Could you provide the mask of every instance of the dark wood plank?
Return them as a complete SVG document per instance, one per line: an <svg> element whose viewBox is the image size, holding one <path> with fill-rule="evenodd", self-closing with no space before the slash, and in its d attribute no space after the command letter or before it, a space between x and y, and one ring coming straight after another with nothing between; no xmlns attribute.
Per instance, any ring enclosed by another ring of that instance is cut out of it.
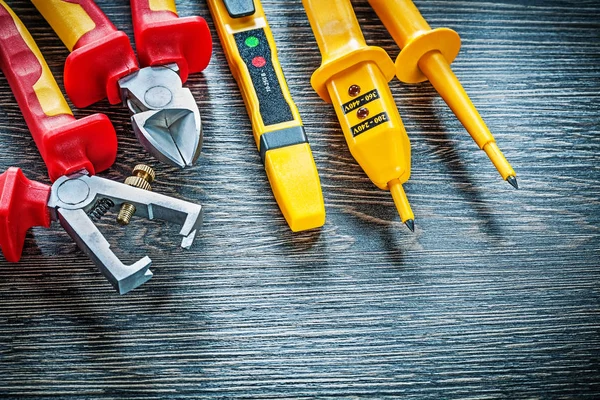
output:
<svg viewBox="0 0 600 400"><path fill-rule="evenodd" d="M299 0L264 0L290 86L303 117L321 175L328 214L327 224L319 231L291 234L275 204L251 135L248 117L217 41L211 66L188 82L204 115L205 143L200 165L182 172L157 164L157 191L201 202L206 208L205 228L191 251L178 250L175 226L137 220L127 230L116 227L109 217L100 225L118 253L130 261L147 253L155 261L153 280L130 294L119 297L59 227L32 230L19 265L0 260L0 397L5 398L351 398L359 397L420 399L563 398L591 399L600 397L600 156L600 5L597 1L453 0L416 2L433 27L448 26L462 34L463 48L453 67L518 173L522 189L515 193L500 177L428 84L409 86L394 80L391 85L413 145L413 175L406 187L417 218L417 232L410 235L397 218L390 195L375 189L349 155L331 107L321 101L309 86L309 77L321 59ZM45 170L4 77L0 75L0 170L20 166L30 178L47 182ZM122 181L136 162L149 161L129 131L127 110L103 102L75 114L107 113L119 131L120 149L116 165L103 176ZM67 51L28 1L8 0L37 40L59 81ZM398 49L365 1L355 1L355 7L369 43L383 46L395 59ZM120 29L132 34L127 0L98 1ZM179 2L181 15L210 15L203 1Z"/></svg>

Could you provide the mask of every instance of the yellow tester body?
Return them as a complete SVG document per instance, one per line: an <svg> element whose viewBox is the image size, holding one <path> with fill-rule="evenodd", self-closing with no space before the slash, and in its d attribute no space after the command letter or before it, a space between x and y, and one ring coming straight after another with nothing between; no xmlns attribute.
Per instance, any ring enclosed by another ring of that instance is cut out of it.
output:
<svg viewBox="0 0 600 400"><path fill-rule="evenodd" d="M410 177L411 163L410 143L388 84L395 75L395 66L387 53L381 48L367 45L349 0L303 0L303 4L322 55L322 66L312 75L311 84L322 99L333 104L351 153L374 184L381 189L390 190L402 221L412 230L414 229L414 216L402 186Z"/></svg>
<svg viewBox="0 0 600 400"><path fill-rule="evenodd" d="M324 202L318 173L299 113L291 97L285 78L278 60L275 42L259 0L207 0L210 9L231 70L241 90L252 124L254 137L264 163L267 175L275 197L284 216L292 231L301 231L322 226L325 221L325 213Z"/></svg>

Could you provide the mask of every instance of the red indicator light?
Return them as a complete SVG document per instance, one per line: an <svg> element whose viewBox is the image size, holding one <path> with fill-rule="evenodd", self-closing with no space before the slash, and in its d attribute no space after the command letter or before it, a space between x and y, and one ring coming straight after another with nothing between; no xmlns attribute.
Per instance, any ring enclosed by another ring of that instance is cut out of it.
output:
<svg viewBox="0 0 600 400"><path fill-rule="evenodd" d="M369 111L368 108L364 107L358 108L357 115L359 119L364 119L369 115Z"/></svg>
<svg viewBox="0 0 600 400"><path fill-rule="evenodd" d="M267 62L266 61L264 57L260 56L256 56L252 61L252 65L257 68L261 68L265 66Z"/></svg>

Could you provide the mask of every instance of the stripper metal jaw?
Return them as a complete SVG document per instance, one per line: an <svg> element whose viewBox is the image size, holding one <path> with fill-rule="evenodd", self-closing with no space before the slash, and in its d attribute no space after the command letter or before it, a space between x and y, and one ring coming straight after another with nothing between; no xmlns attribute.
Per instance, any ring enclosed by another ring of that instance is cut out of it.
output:
<svg viewBox="0 0 600 400"><path fill-rule="evenodd" d="M201 152L202 142L202 125L198 107L190 90L183 87L176 63L162 66L146 67L120 80L119 85L124 103L130 110L132 114L131 119L135 133L139 141L146 150L161 162L183 168L194 165Z"/></svg>
<svg viewBox="0 0 600 400"><path fill-rule="evenodd" d="M146 282L153 276L149 268L153 261L147 256L130 265L125 265L110 249L110 245L95 225L89 214L93 212L99 201L105 199L118 208L125 202L135 206L137 215L150 219L159 219L177 223L181 225L180 235L184 237L180 246L187 249L191 246L202 222L202 206L138 188L81 172L59 178L52 186L48 205L53 220L57 220L77 244L90 258L120 294L124 294Z"/></svg>

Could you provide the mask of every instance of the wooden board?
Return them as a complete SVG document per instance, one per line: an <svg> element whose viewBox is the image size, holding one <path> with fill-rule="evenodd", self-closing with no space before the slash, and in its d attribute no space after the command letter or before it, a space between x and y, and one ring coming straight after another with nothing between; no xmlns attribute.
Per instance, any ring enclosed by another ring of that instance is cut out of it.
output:
<svg viewBox="0 0 600 400"><path fill-rule="evenodd" d="M215 33L214 57L206 72L191 77L189 83L203 115L205 142L199 165L184 172L157 164L156 191L200 202L206 207L204 228L190 252L179 249L176 226L137 219L128 229L119 228L109 214L100 226L118 254L130 262L148 253L154 261L154 279L128 295L119 297L58 224L47 230L35 228L28 235L21 263L12 265L0 259L0 398L333 398L473 399L566 398L589 399L600 398L600 4L596 1L457 0L416 2L432 27L450 26L461 34L464 46L453 67L518 174L521 190L515 191L501 178L428 83L408 87L397 80L390 83L412 142L412 178L406 186L416 217L417 232L413 235L400 223L389 194L373 186L349 154L331 106L321 101L309 85L310 74L320 65L320 55L299 0L264 1L290 88L302 114L321 175L328 219L322 230L291 234L277 208L252 138L249 119ZM28 177L48 183L46 172L3 75L0 79L0 171L12 165L22 168ZM131 134L127 109L102 102L85 110L74 110L78 117L101 111L109 115L118 130L120 148L117 163L104 177L122 181L137 162L152 162ZM62 86L62 66L68 53L29 1L7 0L33 34ZM369 44L383 46L394 59L399 50L365 1L355 1L355 8ZM132 34L127 0L98 1L120 29ZM180 2L180 15L204 15L215 30L203 1Z"/></svg>

